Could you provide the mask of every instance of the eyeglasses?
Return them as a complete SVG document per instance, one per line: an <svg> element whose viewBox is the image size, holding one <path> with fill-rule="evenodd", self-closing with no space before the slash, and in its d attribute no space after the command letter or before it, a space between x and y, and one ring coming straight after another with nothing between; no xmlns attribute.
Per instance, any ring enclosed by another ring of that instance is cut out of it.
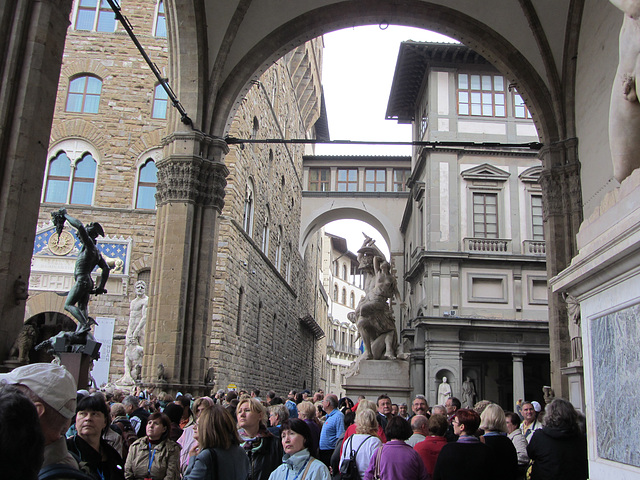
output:
<svg viewBox="0 0 640 480"><path fill-rule="evenodd" d="M454 419L451 423L453 424L451 425L456 425L458 426L462 424L459 421L455 420Z"/></svg>

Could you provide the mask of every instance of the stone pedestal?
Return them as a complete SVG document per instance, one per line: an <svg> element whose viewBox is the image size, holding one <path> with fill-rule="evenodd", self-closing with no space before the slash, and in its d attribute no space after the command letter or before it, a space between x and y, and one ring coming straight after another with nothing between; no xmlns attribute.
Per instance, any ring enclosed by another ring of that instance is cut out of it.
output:
<svg viewBox="0 0 640 480"><path fill-rule="evenodd" d="M364 395L366 398L375 402L378 396L383 393L388 395L391 399L392 403L405 402L409 404L410 401L411 389L409 378L409 362L405 360L361 360L359 364L359 370L354 374L347 377L343 386L346 392L346 395L355 401L359 395Z"/></svg>
<svg viewBox="0 0 640 480"><path fill-rule="evenodd" d="M577 410L584 414L585 414L584 383L584 375L582 361L570 362L567 367L561 369L563 375L567 376L569 388L569 400Z"/></svg>
<svg viewBox="0 0 640 480"><path fill-rule="evenodd" d="M599 209L583 224L577 238L579 252L569 267L553 278L550 283L554 293L567 292L575 296L580 303L585 397L584 409L587 419L590 479L614 478L619 479L640 478L640 438L631 432L637 432L640 427L640 417L637 413L638 372L640 368L640 323L638 319L640 315L640 170L636 170L634 174L623 182L620 188L608 193ZM569 380L574 379L574 388L578 388L579 365L572 362L564 370Z"/></svg>
<svg viewBox="0 0 640 480"><path fill-rule="evenodd" d="M58 354L62 364L73 376L77 380L77 389L89 389L89 373L92 361L92 357L84 353L75 353L62 352Z"/></svg>

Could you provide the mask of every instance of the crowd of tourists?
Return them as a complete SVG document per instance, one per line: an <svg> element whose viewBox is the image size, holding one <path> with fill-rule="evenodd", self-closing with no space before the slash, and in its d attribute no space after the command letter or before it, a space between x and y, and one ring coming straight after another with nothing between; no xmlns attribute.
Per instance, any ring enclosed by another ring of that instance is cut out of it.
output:
<svg viewBox="0 0 640 480"><path fill-rule="evenodd" d="M4 478L32 480L76 479L85 480L395 480L455 480L467 478L501 480L574 480L587 479L587 449L584 419L567 400L556 398L543 408L535 401L518 402L517 412L505 412L498 404L481 400L472 409L462 408L458 398L449 397L444 405L429 406L423 395L417 395L410 405L393 403L385 393L374 400L360 396L355 401L322 392L289 391L284 399L271 390L262 399L259 391L218 391L216 395L193 398L189 393L174 396L155 392L154 385L128 394L119 390L99 391L76 390L75 378L63 367L45 363L23 366L0 376L0 453Z"/></svg>

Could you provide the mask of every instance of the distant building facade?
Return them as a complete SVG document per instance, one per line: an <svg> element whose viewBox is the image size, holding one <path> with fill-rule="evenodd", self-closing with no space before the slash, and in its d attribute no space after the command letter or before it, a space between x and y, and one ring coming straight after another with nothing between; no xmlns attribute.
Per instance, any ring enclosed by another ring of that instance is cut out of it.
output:
<svg viewBox="0 0 640 480"><path fill-rule="evenodd" d="M542 389L550 380L545 242L542 223L542 196L539 177L542 168L535 149L526 144L537 142L536 130L530 115L516 89L481 56L462 45L402 42L386 117L413 124L413 140L433 142L470 142L465 145L415 147L409 184L411 194L400 225L404 240L404 320L400 328L404 345L410 354L413 393L425 393L430 404L437 403L437 387L445 376L451 385L454 396L462 397L462 383L468 378L474 385L478 400L489 399L511 409L518 398L542 399Z"/></svg>
<svg viewBox="0 0 640 480"><path fill-rule="evenodd" d="M144 280L151 298L155 286L150 283L156 219L155 200L158 162L162 162L167 113L171 106L164 91L109 8L97 2L75 1L71 15L49 148L25 320L38 326L38 342L69 324L70 320L63 310L64 296L56 294L71 286L78 242L72 237L61 244L52 241L51 212L63 207L84 222L99 221L107 233L98 243L113 265L106 294L92 299L89 312L102 325L111 325L102 355L110 360L106 374L111 382L123 374L124 338L135 281ZM206 376L189 386L195 394L232 383L245 387L273 388L279 391L320 385L326 344L322 340L326 326L318 324L316 307L326 323L326 305L316 299L319 289L313 269L320 260L319 237L312 241L304 258L298 248L303 170L302 165L303 146L269 146L257 145L233 146L225 160L228 170L225 204L220 219L217 265L208 289L208 297L196 300L214 303L209 335L201 339L188 339L203 350ZM247 139L316 137L316 125L326 125L321 109L322 39L317 39L294 49L273 65L248 92L231 128L230 135ZM122 4L122 11L134 27L136 35L163 74L168 70L168 53L163 0L138 0ZM150 339L145 354L161 356L172 353L155 350ZM33 361L42 357L32 352Z"/></svg>

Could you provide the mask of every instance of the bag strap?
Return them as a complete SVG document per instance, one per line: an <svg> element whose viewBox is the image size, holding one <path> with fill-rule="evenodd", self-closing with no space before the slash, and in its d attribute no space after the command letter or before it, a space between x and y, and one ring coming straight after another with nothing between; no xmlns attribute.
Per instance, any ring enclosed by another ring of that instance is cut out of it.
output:
<svg viewBox="0 0 640 480"><path fill-rule="evenodd" d="M311 465L315 459L312 462L311 459L313 457L310 457L310 458L305 469L301 478L301 480L305 480L307 473L310 468Z"/></svg>
<svg viewBox="0 0 640 480"><path fill-rule="evenodd" d="M356 450L354 455L353 457L354 459L357 455L359 450L368 439L369 438L370 438L374 435L368 435L361 443ZM354 451L352 450L351 450L352 452ZM351 438L354 436L350 437Z"/></svg>
<svg viewBox="0 0 640 480"><path fill-rule="evenodd" d="M374 479L376 480L380 480L381 478L380 466L381 456L383 448L383 445L380 445L376 456L374 474Z"/></svg>

